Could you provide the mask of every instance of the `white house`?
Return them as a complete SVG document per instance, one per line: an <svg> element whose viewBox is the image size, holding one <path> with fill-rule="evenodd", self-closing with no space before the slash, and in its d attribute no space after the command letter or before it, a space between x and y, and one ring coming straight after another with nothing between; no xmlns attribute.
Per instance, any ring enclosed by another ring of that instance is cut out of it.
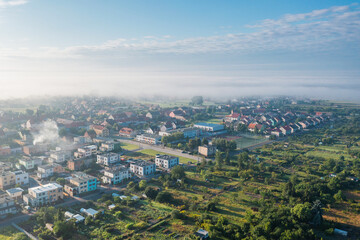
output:
<svg viewBox="0 0 360 240"><path fill-rule="evenodd" d="M25 167L25 169L29 170L35 168L37 166L42 164L43 160L42 158L35 158L25 157L19 160L19 165L21 165Z"/></svg>
<svg viewBox="0 0 360 240"><path fill-rule="evenodd" d="M11 197L6 194L1 194L0 197L0 218L6 217L9 214L15 214L17 213L17 209L15 204L15 200L11 198Z"/></svg>
<svg viewBox="0 0 360 240"><path fill-rule="evenodd" d="M134 173L135 174L143 176L148 175L155 173L156 169L156 167L155 163L150 162L142 160L136 160L138 161L131 162L130 165L130 171Z"/></svg>
<svg viewBox="0 0 360 240"><path fill-rule="evenodd" d="M120 155L116 153L109 153L105 154L97 155L97 162L95 163L103 165L108 166L115 163L119 162L120 158Z"/></svg>
<svg viewBox="0 0 360 240"><path fill-rule="evenodd" d="M137 135L136 138L137 141L155 145L160 143L161 141L161 136L152 134L140 134L142 135Z"/></svg>
<svg viewBox="0 0 360 240"><path fill-rule="evenodd" d="M56 183L50 183L48 184L31 188L27 189L29 193L23 196L23 199L26 204L33 206L40 206L58 201L58 200L63 199L63 187L60 185Z"/></svg>
<svg viewBox="0 0 360 240"><path fill-rule="evenodd" d="M13 188L6 190L6 192L12 199L16 200L20 200L22 199L22 195L24 190L21 188Z"/></svg>
<svg viewBox="0 0 360 240"><path fill-rule="evenodd" d="M47 178L53 175L54 173L54 167L55 166L47 164L49 165L46 165L38 166L37 175L38 178L42 179Z"/></svg>
<svg viewBox="0 0 360 240"><path fill-rule="evenodd" d="M105 169L104 174L104 175L102 178L103 183L112 184L117 184L122 182L122 181L127 179L131 177L131 173L130 175L129 169L123 166L119 166L109 169Z"/></svg>
<svg viewBox="0 0 360 240"><path fill-rule="evenodd" d="M15 174L15 185L25 185L29 184L29 174L27 172L20 170L16 170L18 171L14 171L13 174Z"/></svg>
<svg viewBox="0 0 360 240"><path fill-rule="evenodd" d="M74 153L74 155L76 158L89 157L92 155L97 153L97 146L95 145L88 145L90 146L81 147L83 148L78 148L77 152Z"/></svg>
<svg viewBox="0 0 360 240"><path fill-rule="evenodd" d="M174 156L168 155L156 155L155 162L156 166L164 168L169 169L177 165L179 165L179 158Z"/></svg>

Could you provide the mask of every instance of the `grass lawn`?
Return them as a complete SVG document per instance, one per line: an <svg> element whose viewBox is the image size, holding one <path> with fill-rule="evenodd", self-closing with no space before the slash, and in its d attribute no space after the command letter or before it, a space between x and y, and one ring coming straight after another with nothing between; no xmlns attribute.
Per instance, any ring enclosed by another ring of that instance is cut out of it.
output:
<svg viewBox="0 0 360 240"><path fill-rule="evenodd" d="M262 143L263 142L268 140L264 138L241 137L235 140L237 144L237 148L242 149L242 148L246 148L256 144Z"/></svg>
<svg viewBox="0 0 360 240"><path fill-rule="evenodd" d="M213 118L204 122L206 122L206 123L221 124L222 123L222 119L217 118Z"/></svg>
<svg viewBox="0 0 360 240"><path fill-rule="evenodd" d="M17 233L21 233L18 230L11 226L8 227L0 228L0 240L11 240L15 239L15 236Z"/></svg>
<svg viewBox="0 0 360 240"><path fill-rule="evenodd" d="M174 156L179 157L180 164L181 163L187 164L189 161L195 163L196 161L196 160L184 157L174 155L165 153L163 152L156 151L151 149L145 149L138 152L151 156L156 156L156 154L162 154Z"/></svg>
<svg viewBox="0 0 360 240"><path fill-rule="evenodd" d="M127 143L121 142L121 146L123 149L131 151L132 150L133 150L140 148L136 145L131 144Z"/></svg>

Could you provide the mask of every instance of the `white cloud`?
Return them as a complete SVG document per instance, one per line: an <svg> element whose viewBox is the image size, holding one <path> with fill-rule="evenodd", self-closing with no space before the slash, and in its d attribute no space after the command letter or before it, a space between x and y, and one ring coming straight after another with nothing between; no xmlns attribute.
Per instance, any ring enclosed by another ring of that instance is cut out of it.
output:
<svg viewBox="0 0 360 240"><path fill-rule="evenodd" d="M29 1L27 0L0 0L0 8L5 8L14 6L23 5L27 3Z"/></svg>
<svg viewBox="0 0 360 240"><path fill-rule="evenodd" d="M73 46L65 48L56 48L56 47L36 49L36 51L26 50L0 49L0 56L36 57L45 58L70 58L93 57L117 57L132 53L151 54L186 54L221 53L239 54L246 53L259 53L276 50L285 51L304 51L309 50L317 52L322 51L331 51L346 47L346 43L356 43L360 41L360 12L355 4L346 6L336 6L325 9L315 10L307 13L295 14L287 14L277 19L266 19L255 25L249 26L253 31L249 33L235 33L203 37L179 39L168 36L146 36L142 38L128 39L121 38L108 41L98 45L93 45ZM25 2L19 0L11 2Z"/></svg>

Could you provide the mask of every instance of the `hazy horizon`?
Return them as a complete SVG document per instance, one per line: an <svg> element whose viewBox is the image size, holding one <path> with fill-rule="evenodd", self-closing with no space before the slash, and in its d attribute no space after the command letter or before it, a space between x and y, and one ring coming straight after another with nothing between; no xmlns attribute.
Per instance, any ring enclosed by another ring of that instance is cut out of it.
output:
<svg viewBox="0 0 360 240"><path fill-rule="evenodd" d="M0 0L0 95L1 99L35 96L80 95L89 94L130 97L174 96L180 98L188 98L195 95L217 98L259 95L264 96L288 95L337 100L360 101L360 7L357 1L279 1L276 6L267 1L256 1L250 5L239 1L151 1L88 1Z"/></svg>

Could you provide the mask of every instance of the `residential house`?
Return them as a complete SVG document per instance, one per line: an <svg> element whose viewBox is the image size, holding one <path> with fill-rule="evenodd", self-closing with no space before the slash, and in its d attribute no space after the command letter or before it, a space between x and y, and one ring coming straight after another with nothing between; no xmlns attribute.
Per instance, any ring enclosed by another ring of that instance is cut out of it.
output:
<svg viewBox="0 0 360 240"><path fill-rule="evenodd" d="M248 129L249 131L254 132L259 132L263 129L263 125L261 124L255 123L251 123L250 125L249 123Z"/></svg>
<svg viewBox="0 0 360 240"><path fill-rule="evenodd" d="M287 135L291 134L292 132L292 130L290 126L287 125L285 126L280 127L280 132L281 130L282 134L286 136Z"/></svg>
<svg viewBox="0 0 360 240"><path fill-rule="evenodd" d="M37 173L37 177L40 179L49 178L47 177L53 176L54 172L54 166L49 164L46 165L38 166Z"/></svg>
<svg viewBox="0 0 360 240"><path fill-rule="evenodd" d="M153 134L153 135L158 133L159 131L159 127L155 126L151 126L145 130L145 133L149 134Z"/></svg>
<svg viewBox="0 0 360 240"><path fill-rule="evenodd" d="M78 148L79 149L75 152L74 153L74 157L77 158L89 157L97 153L97 146L95 145L89 145L84 147Z"/></svg>
<svg viewBox="0 0 360 240"><path fill-rule="evenodd" d="M136 136L137 133L138 132L130 128L124 127L125 128L121 128L119 132L119 136L122 136L132 138Z"/></svg>
<svg viewBox="0 0 360 240"><path fill-rule="evenodd" d="M270 133L272 135L274 135L278 137L282 136L282 131L277 128L275 128L271 130Z"/></svg>
<svg viewBox="0 0 360 240"><path fill-rule="evenodd" d="M230 115L225 116L225 119L223 119L227 122L232 122L239 121L240 119L240 113L234 113L233 110L232 110Z"/></svg>
<svg viewBox="0 0 360 240"><path fill-rule="evenodd" d="M62 163L70 159L71 155L70 151L60 150L52 150L50 153L50 158L49 156L48 162L53 163Z"/></svg>
<svg viewBox="0 0 360 240"><path fill-rule="evenodd" d="M19 185L27 185L29 182L29 174L21 170L16 170L18 171L5 171L1 173L0 174L0 189L6 189L12 186Z"/></svg>
<svg viewBox="0 0 360 240"><path fill-rule="evenodd" d="M31 188L28 189L28 194L24 195L23 198L24 202L29 205L34 206L42 206L44 205L53 203L62 199L63 199L63 187L60 185L56 183L49 183L47 184Z"/></svg>
<svg viewBox="0 0 360 240"><path fill-rule="evenodd" d="M68 170L69 169L73 171L77 171L90 165L93 161L93 159L88 157L82 157L84 158L80 158L69 160L67 163Z"/></svg>
<svg viewBox="0 0 360 240"><path fill-rule="evenodd" d="M37 166L42 164L43 162L43 158L37 157L24 157L21 159L19 159L19 165L21 165L26 169L28 170L33 169Z"/></svg>
<svg viewBox="0 0 360 240"><path fill-rule="evenodd" d="M96 135L99 137L105 137L109 136L110 133L108 128L105 127L100 125L91 125L91 127L90 128L95 131Z"/></svg>
<svg viewBox="0 0 360 240"><path fill-rule="evenodd" d="M183 121L187 121L186 116L185 118L186 114L184 111L179 110L175 110L173 111L169 114L169 117L177 119Z"/></svg>
<svg viewBox="0 0 360 240"><path fill-rule="evenodd" d="M18 210L15 204L15 200L6 194L1 194L0 197L0 218L5 218L10 214L15 214L19 211Z"/></svg>
<svg viewBox="0 0 360 240"><path fill-rule="evenodd" d="M15 185L15 175L11 172L5 171L0 173L0 189L5 189Z"/></svg>
<svg viewBox="0 0 360 240"><path fill-rule="evenodd" d="M13 188L6 190L6 192L10 197L16 201L21 201L22 199L23 191L25 191L21 188Z"/></svg>
<svg viewBox="0 0 360 240"><path fill-rule="evenodd" d="M161 142L161 136L152 134L140 134L142 135L137 135L136 138L137 141L146 143L156 145L156 144L160 144Z"/></svg>
<svg viewBox="0 0 360 240"><path fill-rule="evenodd" d="M106 152L115 151L119 151L121 150L121 146L120 142L111 141L108 141L101 143L101 145L99 149L101 151Z"/></svg>
<svg viewBox="0 0 360 240"><path fill-rule="evenodd" d="M174 156L168 155L158 155L160 154L156 155L155 162L156 166L167 169L170 169L175 166L179 165L179 158Z"/></svg>
<svg viewBox="0 0 360 240"><path fill-rule="evenodd" d="M10 155L11 153L11 149L9 145L3 145L1 146L0 147L0 156Z"/></svg>
<svg viewBox="0 0 360 240"><path fill-rule="evenodd" d="M95 163L102 165L109 166L116 163L120 161L120 155L116 153L107 153L105 154L97 155L97 162Z"/></svg>
<svg viewBox="0 0 360 240"><path fill-rule="evenodd" d="M77 172L73 174L71 178L68 178L68 182L66 183L63 190L71 196L73 196L87 192L94 191L97 189L97 181L96 177L86 174L82 172Z"/></svg>
<svg viewBox="0 0 360 240"><path fill-rule="evenodd" d="M96 137L95 133L91 138L88 132L84 133L88 136L82 136L74 137L74 143L77 144L85 144L90 143L92 142L92 138Z"/></svg>
<svg viewBox="0 0 360 240"><path fill-rule="evenodd" d="M156 167L155 163L150 162L142 160L137 160L130 163L130 171L137 175L144 176L150 175L156 172Z"/></svg>
<svg viewBox="0 0 360 240"><path fill-rule="evenodd" d="M23 146L23 152L27 155L34 155L46 152L47 150L48 152L48 147L50 147L46 144L39 144L35 145L31 145Z"/></svg>
<svg viewBox="0 0 360 240"><path fill-rule="evenodd" d="M116 166L114 167L105 169L104 171L104 175L102 178L103 183L107 184L111 184L111 185L120 183L127 179L128 179L132 176L131 175L129 170L130 169L124 166Z"/></svg>
<svg viewBox="0 0 360 240"><path fill-rule="evenodd" d="M217 150L215 146L211 145L205 145L203 146L199 146L198 149L198 153L206 157L211 156L213 156L216 152Z"/></svg>

